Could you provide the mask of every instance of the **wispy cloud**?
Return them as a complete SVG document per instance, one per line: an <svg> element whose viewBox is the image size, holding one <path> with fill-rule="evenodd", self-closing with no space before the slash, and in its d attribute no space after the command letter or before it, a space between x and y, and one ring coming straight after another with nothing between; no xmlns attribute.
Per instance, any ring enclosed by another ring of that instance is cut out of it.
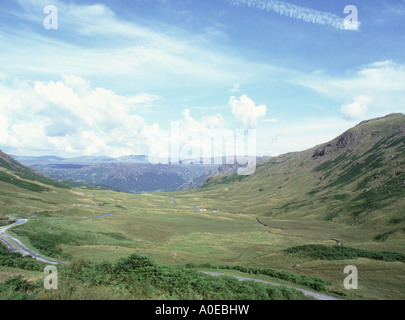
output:
<svg viewBox="0 0 405 320"><path fill-rule="evenodd" d="M348 28L345 24L345 19L336 15L326 12L316 10L306 7L296 5L281 1L275 0L228 0L231 5L238 6L245 6L262 10L267 11L272 11L281 15L295 19L305 21L305 22L323 25L328 25L334 28L344 30L356 30L352 28Z"/></svg>
<svg viewBox="0 0 405 320"><path fill-rule="evenodd" d="M344 100L340 111L346 119L364 119L366 114L370 117L375 117L385 115L389 112L403 112L403 102L405 99L405 65L391 60L377 62L363 66L354 70L349 70L342 76L337 76L329 75L322 71L317 71L309 75L296 76L291 82L313 90L320 93L329 98L333 99L335 103Z"/></svg>
<svg viewBox="0 0 405 320"><path fill-rule="evenodd" d="M218 43L217 38L210 33L196 35L192 32L163 23L149 23L139 19L124 19L105 4L85 4L55 0L17 0L18 6L9 10L6 15L17 20L23 27L17 28L0 21L0 50L2 54L0 69L2 73L20 78L33 79L43 75L43 79L48 79L51 74L54 79L62 74L72 74L92 80L103 81L103 86L108 87L119 82L146 92L150 86L155 91L182 88L194 88L228 86L239 81L241 77L255 79L264 71L264 64L248 60L235 54L233 50ZM51 32L42 28L44 16L43 7L50 2L57 6L59 14L59 29ZM21 48L29 48L29 54Z"/></svg>

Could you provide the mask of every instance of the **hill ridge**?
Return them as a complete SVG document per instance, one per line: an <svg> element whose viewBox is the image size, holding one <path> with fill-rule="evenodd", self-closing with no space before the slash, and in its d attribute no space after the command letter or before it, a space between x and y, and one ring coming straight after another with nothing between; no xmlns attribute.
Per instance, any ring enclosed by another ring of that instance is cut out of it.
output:
<svg viewBox="0 0 405 320"><path fill-rule="evenodd" d="M234 175L221 175L213 177L205 183L200 191L214 200L219 192L226 189L227 197L238 204L238 211L263 216L293 216L297 218L313 217L352 224L373 223L380 222L387 225L390 218L405 220L401 218L404 207L402 200L405 196L405 114L392 114L387 116L364 122L348 130L330 141L300 152L289 153L258 163L256 171L253 175L245 177Z"/></svg>

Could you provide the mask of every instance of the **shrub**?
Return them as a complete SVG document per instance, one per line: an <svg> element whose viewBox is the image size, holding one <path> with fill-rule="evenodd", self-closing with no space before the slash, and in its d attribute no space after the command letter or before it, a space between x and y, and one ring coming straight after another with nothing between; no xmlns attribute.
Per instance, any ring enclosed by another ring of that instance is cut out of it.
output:
<svg viewBox="0 0 405 320"><path fill-rule="evenodd" d="M275 278L297 284L304 285L317 291L327 291L327 288L332 284L328 280L318 277L303 275L296 274L294 273L265 268L251 267L242 266L222 265L216 265L204 263L205 264L192 264L194 268L208 268L213 269L234 270L250 274L260 274ZM185 266L188 268L188 265Z"/></svg>
<svg viewBox="0 0 405 320"><path fill-rule="evenodd" d="M14 291L22 292L26 291L31 290L34 288L33 284L32 284L27 281L23 279L21 275L19 275L14 277L6 279L4 283L2 285L2 290L8 289Z"/></svg>
<svg viewBox="0 0 405 320"><path fill-rule="evenodd" d="M343 246L311 245L305 245L303 246L293 247L286 250L287 253L315 259L326 260L344 260L361 258L365 258L390 262L394 262L397 261L401 262L405 262L405 254L394 252L389 251L379 252L367 250L351 248Z"/></svg>
<svg viewBox="0 0 405 320"><path fill-rule="evenodd" d="M14 252L7 252L1 245L0 247L0 266L5 266L23 269L25 270L38 271L42 271L44 268L44 264L39 262L28 256L23 257L21 254Z"/></svg>
<svg viewBox="0 0 405 320"><path fill-rule="evenodd" d="M305 299L305 296L300 292L293 289L272 286L251 281L246 281L242 282L232 277L213 277L202 273L192 269L180 266L168 266L156 264L152 259L135 254L125 258L120 259L113 263L109 262L105 262L94 264L82 264L74 266L75 273L69 271L71 267L67 269L69 275L89 286L100 286L117 285L136 292L139 287L142 292L146 292L141 288L148 288L148 294L154 296L158 294L173 299L194 299L217 300L262 300L285 299ZM189 267L194 265L189 263Z"/></svg>

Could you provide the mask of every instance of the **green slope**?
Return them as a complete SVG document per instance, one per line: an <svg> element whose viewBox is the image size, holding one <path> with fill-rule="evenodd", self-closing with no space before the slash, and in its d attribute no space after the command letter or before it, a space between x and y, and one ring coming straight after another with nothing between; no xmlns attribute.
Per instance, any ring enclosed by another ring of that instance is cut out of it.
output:
<svg viewBox="0 0 405 320"><path fill-rule="evenodd" d="M331 141L302 152L285 154L258 164L255 174L250 176L224 175L216 177L191 194L187 191L180 193L188 197L202 197L208 206L233 212L287 219L307 218L325 220L353 225L358 224L369 224L399 228L404 228L405 168L405 114L392 114L385 117L363 122Z"/></svg>
<svg viewBox="0 0 405 320"><path fill-rule="evenodd" d="M0 150L0 218L11 217L15 217L28 218L33 215L40 217L46 217L85 216L92 208L97 208L99 203L97 200L89 199L79 195L80 189L74 190L69 186L55 181L35 170L21 164Z"/></svg>
<svg viewBox="0 0 405 320"><path fill-rule="evenodd" d="M52 186L60 188L70 188L63 184L57 182L49 178L38 171L34 170L34 169L23 165L18 162L11 157L4 153L0 149L0 182L7 183L30 191L37 192L50 191L49 186Z"/></svg>

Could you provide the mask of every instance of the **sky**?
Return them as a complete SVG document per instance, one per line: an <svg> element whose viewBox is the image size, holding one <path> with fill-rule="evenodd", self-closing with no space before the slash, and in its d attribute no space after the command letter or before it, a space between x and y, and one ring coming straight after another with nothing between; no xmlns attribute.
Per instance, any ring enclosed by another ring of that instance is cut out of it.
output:
<svg viewBox="0 0 405 320"><path fill-rule="evenodd" d="M53 155L71 157L86 155L115 157L136 154L147 154L162 141L161 137L168 137L169 144L200 145L202 140L191 134L210 135L214 130L236 134L237 130L256 130L256 155L274 155L303 150L331 140L361 121L405 110L405 0L115 0L111 1L75 0L0 0L0 150L15 155ZM181 133L178 137L172 133L173 124L178 124Z"/></svg>

